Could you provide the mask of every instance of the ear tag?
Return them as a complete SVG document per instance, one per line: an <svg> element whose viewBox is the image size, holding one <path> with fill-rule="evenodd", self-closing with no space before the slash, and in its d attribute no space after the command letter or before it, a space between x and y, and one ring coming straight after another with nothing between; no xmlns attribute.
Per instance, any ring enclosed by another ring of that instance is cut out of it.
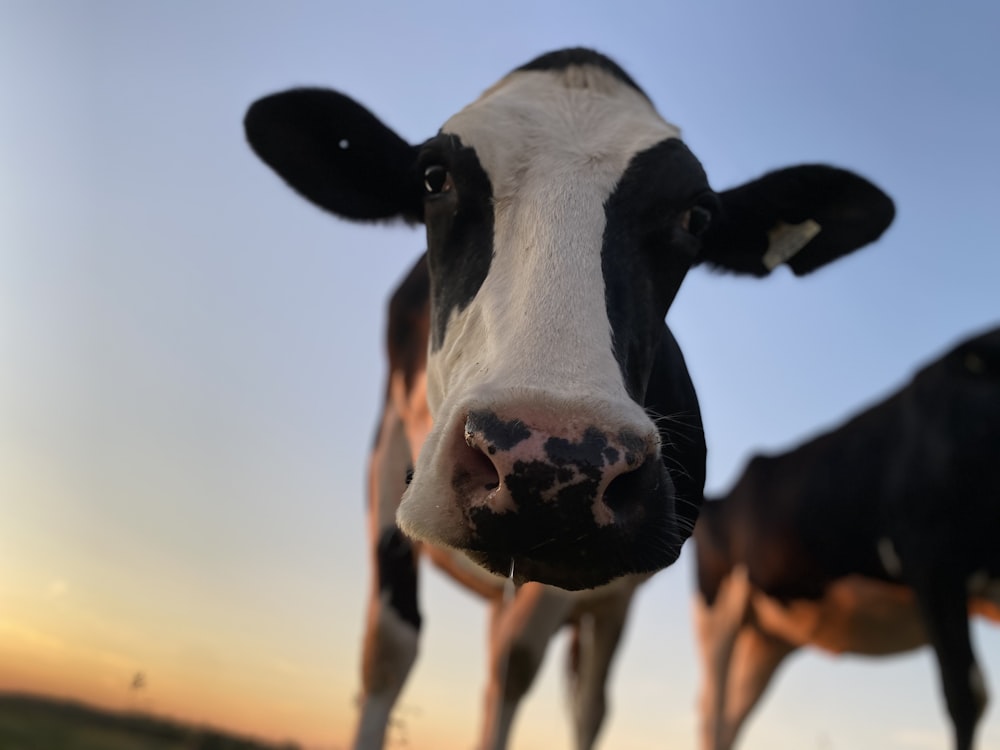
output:
<svg viewBox="0 0 1000 750"><path fill-rule="evenodd" d="M777 226L769 232L769 242L768 249L762 259L763 264L770 272L779 265L788 261L807 245L821 230L821 226L816 221L808 219L802 223L791 225L779 222Z"/></svg>

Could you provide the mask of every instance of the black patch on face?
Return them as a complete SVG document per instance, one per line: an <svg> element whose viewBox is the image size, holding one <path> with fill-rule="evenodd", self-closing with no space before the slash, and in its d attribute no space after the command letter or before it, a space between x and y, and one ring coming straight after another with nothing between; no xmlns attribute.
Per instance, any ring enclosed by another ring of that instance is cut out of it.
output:
<svg viewBox="0 0 1000 750"><path fill-rule="evenodd" d="M488 411L474 411L468 415L465 428L467 433L472 433L481 435L485 441L491 454L496 450L507 451L531 436L531 432L521 420L503 421L495 413Z"/></svg>
<svg viewBox="0 0 1000 750"><path fill-rule="evenodd" d="M587 48L569 48L548 53L538 57L515 70L520 71L533 71L562 70L572 66L592 65L599 68L611 74L641 94L648 99L645 93L627 73L615 62L602 54Z"/></svg>
<svg viewBox="0 0 1000 750"><path fill-rule="evenodd" d="M644 404L647 411L656 417L656 423L660 435L661 459L673 482L675 490L674 504L679 536L684 540L691 534L703 503L707 450L698 399L679 346L665 323L661 323L659 344L656 349Z"/></svg>
<svg viewBox="0 0 1000 750"><path fill-rule="evenodd" d="M606 289L606 302L615 353L630 395L639 403L643 403L664 318L681 282L697 255L700 245L698 238L688 233L682 224L683 214L698 204L714 210L715 199L700 163L680 140L671 138L660 142L633 157L620 182L605 203L606 223L602 248L602 267Z"/></svg>
<svg viewBox="0 0 1000 750"><path fill-rule="evenodd" d="M378 582L380 593L389 592L389 604L403 620L419 630L422 620L418 607L417 596L417 573L416 558L412 543L398 528L392 527L384 530L378 541L376 553L378 568Z"/></svg>
<svg viewBox="0 0 1000 750"><path fill-rule="evenodd" d="M424 197L424 216L427 232L431 296L431 347L433 352L441 348L452 311L460 312L474 299L489 271L493 254L494 219L492 185L473 148L464 146L456 135L441 134L422 146L417 166L422 175L429 167L443 166L451 177L451 187L448 191Z"/></svg>

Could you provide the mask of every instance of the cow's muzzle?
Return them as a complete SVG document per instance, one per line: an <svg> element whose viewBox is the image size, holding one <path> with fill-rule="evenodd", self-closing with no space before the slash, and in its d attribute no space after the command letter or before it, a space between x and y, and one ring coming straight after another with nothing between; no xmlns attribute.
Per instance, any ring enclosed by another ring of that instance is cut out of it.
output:
<svg viewBox="0 0 1000 750"><path fill-rule="evenodd" d="M554 419L508 418L488 409L469 411L444 445L447 459L438 464L450 472L450 500L455 504L460 531L450 543L496 574L507 575L512 567L516 581L534 580L568 589L592 588L625 574L657 570L674 562L681 548L675 521L673 486L661 459L655 430L581 422L553 424Z"/></svg>

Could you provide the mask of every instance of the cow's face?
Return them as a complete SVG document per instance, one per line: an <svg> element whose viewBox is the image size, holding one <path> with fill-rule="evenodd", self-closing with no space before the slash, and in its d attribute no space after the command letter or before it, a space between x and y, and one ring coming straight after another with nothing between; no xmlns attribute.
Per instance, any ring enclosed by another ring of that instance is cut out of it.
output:
<svg viewBox="0 0 1000 750"><path fill-rule="evenodd" d="M608 59L584 49L546 55L507 76L444 124L438 135L419 146L409 146L353 101L331 91L295 90L256 102L247 117L247 133L256 151L304 196L341 215L364 220L400 216L425 222L432 289L427 391L434 422L397 515L400 526L414 537L461 549L493 571L575 588L597 585L624 573L657 570L675 560L696 514L678 514L657 423L673 414L646 412L650 380L668 381L680 373L653 371L665 314L689 265L705 260L738 272L764 275L783 260L801 274L876 238L892 218L892 204L878 189L854 175L827 167L800 167L777 172L724 194L713 193L699 163L628 76Z"/></svg>
<svg viewBox="0 0 1000 750"><path fill-rule="evenodd" d="M658 429L643 407L655 347L669 303L696 253L716 200L698 163L641 92L604 67L591 66L514 72L446 123L419 151L418 172L425 177L424 209L432 290L428 399L436 424L421 453L398 517L404 530L468 551L493 570L506 571L571 584L554 571L571 559L577 571L622 556L622 544L651 555L628 563L639 569L659 568L675 559L684 535L676 528L671 481L660 458Z"/></svg>

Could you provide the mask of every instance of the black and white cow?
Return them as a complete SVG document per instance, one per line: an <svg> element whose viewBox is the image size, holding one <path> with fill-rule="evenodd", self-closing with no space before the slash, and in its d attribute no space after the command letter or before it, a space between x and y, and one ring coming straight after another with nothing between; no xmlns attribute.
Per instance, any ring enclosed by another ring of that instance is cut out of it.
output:
<svg viewBox="0 0 1000 750"><path fill-rule="evenodd" d="M1000 621L1000 327L967 340L919 371L905 388L834 429L782 455L754 457L725 500L705 502L695 533L698 576L696 619L704 666L700 732L703 750L728 750L782 660L797 648L811 645L834 653L893 654L930 644L934 649L958 750L971 749L976 725L986 702L986 688L972 649L968 621L970 612Z"/></svg>
<svg viewBox="0 0 1000 750"><path fill-rule="evenodd" d="M390 370L385 409L371 468L371 531L376 573L365 650L365 692L358 746L379 746L389 712L415 656L420 617L416 604L415 541L456 578L495 599L499 582L466 560L496 574L571 589L589 589L627 575L620 587L674 562L697 517L704 478L705 449L694 388L664 317L688 268L698 263L760 277L783 263L803 275L876 239L893 219L893 202L869 182L841 169L814 165L786 168L725 192L713 192L698 161L631 78L610 59L588 50L572 49L546 54L509 74L444 123L438 134L418 145L407 144L358 103L329 89L294 89L256 101L244 121L254 151L304 197L343 218L371 221L397 218L426 224L428 250L394 298L389 326ZM571 595L538 585L523 585L513 605L497 618L494 652L509 663L505 688L493 687L498 725L509 722L520 689L526 689L551 630L575 616L578 603L604 594Z"/></svg>

